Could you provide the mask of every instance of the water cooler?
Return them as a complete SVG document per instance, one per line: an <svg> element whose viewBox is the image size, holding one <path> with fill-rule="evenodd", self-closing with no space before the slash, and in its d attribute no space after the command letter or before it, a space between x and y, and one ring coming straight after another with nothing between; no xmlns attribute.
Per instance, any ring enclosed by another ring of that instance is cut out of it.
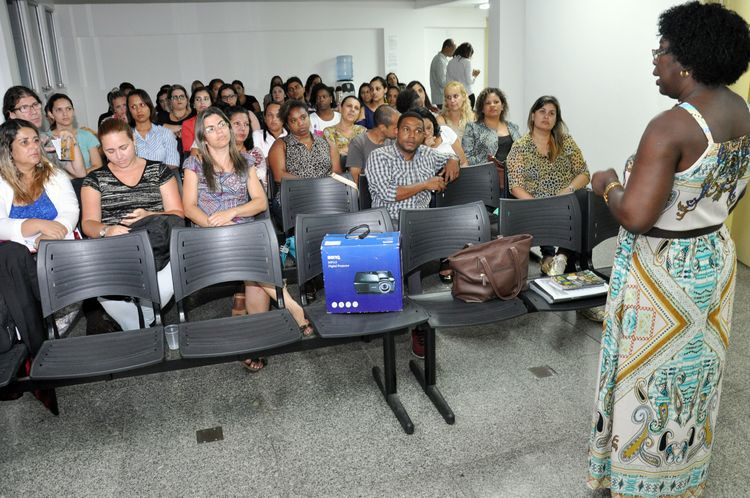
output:
<svg viewBox="0 0 750 498"><path fill-rule="evenodd" d="M336 67L337 77L336 86L337 92L336 96L337 102L341 102L346 96L351 95L356 96L356 91L353 79L353 64L351 55L342 55L336 57Z"/></svg>

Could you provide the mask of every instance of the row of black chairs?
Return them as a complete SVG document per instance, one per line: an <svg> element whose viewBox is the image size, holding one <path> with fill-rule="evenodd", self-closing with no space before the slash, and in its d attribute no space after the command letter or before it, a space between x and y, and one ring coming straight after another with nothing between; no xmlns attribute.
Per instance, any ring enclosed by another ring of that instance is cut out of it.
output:
<svg viewBox="0 0 750 498"><path fill-rule="evenodd" d="M382 336L384 356L383 369L373 368L374 378L405 431L413 433L413 424L398 398L396 386L394 334L419 326L426 330L426 354L424 370L414 360L409 365L422 386L449 424L456 418L435 385L435 328L495 323L533 311L555 311L601 304L602 299L551 306L535 302L533 293L525 292L517 300L470 304L454 300L449 292L422 294L421 271L429 261L444 258L470 242L482 242L490 239L490 224L484 199L472 204L426 210L404 210L401 215L402 253L408 293L403 312L360 315L328 315L321 301L305 308L320 337L304 341L281 300L278 309L264 314L189 322L185 298L208 286L224 282L251 280L275 284L279 298L282 280L276 235L270 220L213 229L175 229L171 243L172 272L180 322L180 358L171 358L165 354L155 270L147 236L136 233L116 238L79 241L45 241L40 248L38 260L43 313L49 319L56 310L83 299L105 295L124 295L153 302L157 321L154 327L98 336L75 337L46 341L33 363L29 377L13 379L26 354L22 344L0 357L0 385L19 391L176 369L239 359L254 353L268 355L336 344L364 336ZM616 227L599 198L586 191L574 195L528 201L503 200L499 205L501 233L532 233L539 243L563 246L581 254L580 267L590 267L591 251L597 243L613 235ZM393 230L392 223L385 209L359 211L355 197L344 195L342 204L319 202L338 197L335 193L352 188L330 179L282 182L282 192L299 193L297 189L329 181L330 195L290 195L284 226L286 230L293 222L297 239L297 275L303 304L307 305L303 285L321 274L320 242L326 233L340 233L366 222L373 232ZM299 199L310 199L296 209ZM551 218L550 212L566 214ZM113 276L102 282L102 274Z"/></svg>

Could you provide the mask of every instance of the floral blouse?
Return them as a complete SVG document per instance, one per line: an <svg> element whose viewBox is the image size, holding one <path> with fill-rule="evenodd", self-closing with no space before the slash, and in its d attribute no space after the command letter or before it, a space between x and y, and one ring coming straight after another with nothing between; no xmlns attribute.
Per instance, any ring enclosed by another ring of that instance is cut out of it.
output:
<svg viewBox="0 0 750 498"><path fill-rule="evenodd" d="M344 154L344 150L348 151L348 147L351 140L357 136L367 131L367 129L363 126L354 124L352 128L352 135L349 137L346 136L334 126L331 126L324 129L323 134L326 140L333 141L341 154Z"/></svg>

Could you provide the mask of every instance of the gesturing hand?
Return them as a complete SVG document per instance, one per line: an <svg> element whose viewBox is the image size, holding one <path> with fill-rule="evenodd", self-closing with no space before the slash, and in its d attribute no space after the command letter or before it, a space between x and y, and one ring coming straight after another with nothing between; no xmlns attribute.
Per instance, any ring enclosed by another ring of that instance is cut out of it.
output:
<svg viewBox="0 0 750 498"><path fill-rule="evenodd" d="M614 169L611 168L607 170L594 173L591 181L592 189L596 195L602 196L607 185L612 182L618 180L618 175Z"/></svg>

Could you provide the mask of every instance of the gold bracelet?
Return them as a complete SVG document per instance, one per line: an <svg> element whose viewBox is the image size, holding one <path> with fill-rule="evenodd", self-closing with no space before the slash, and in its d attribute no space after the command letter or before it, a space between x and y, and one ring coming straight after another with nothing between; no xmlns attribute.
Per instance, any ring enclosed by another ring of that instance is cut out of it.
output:
<svg viewBox="0 0 750 498"><path fill-rule="evenodd" d="M616 187L618 187L623 188L622 184L617 180L615 180L606 185L605 190L604 188L603 197L606 205L607 204L608 206L608 195L610 190Z"/></svg>

